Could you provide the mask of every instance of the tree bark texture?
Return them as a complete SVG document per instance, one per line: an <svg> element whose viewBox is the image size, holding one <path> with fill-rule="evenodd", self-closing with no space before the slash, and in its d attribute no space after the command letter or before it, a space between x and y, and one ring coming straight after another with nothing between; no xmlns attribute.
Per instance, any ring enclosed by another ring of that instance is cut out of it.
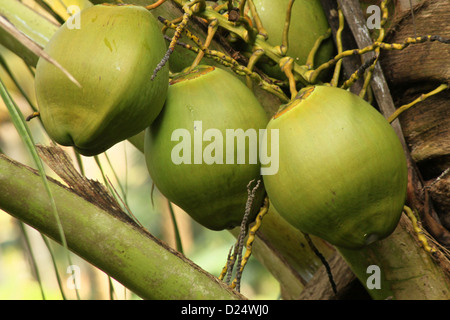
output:
<svg viewBox="0 0 450 320"><path fill-rule="evenodd" d="M450 166L450 90L447 90L420 103L403 113L400 118L404 135L410 149L412 159L417 163L431 200L433 208L438 213L434 217L450 231L450 172L444 173ZM435 41L410 46L402 51L391 51L383 52L381 63L394 97L396 106L400 106L414 100L422 94L432 90L442 83L450 84L450 47L439 42ZM408 37L431 35L437 35L450 40L450 0L429 0L421 2L413 8L414 17L409 10L396 12L385 41L399 43ZM449 246L450 242L444 243Z"/></svg>

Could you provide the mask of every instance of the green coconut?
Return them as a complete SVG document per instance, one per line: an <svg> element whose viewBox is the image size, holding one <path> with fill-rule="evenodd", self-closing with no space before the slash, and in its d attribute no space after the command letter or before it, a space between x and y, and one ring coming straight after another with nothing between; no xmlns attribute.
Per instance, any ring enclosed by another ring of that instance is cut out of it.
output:
<svg viewBox="0 0 450 320"><path fill-rule="evenodd" d="M119 6L97 5L81 11L79 18L79 25L65 23L54 35L45 47L45 51L58 62L81 84L80 88L65 76L58 68L41 58L37 64L36 75L36 95L43 125L49 136L58 143L65 146L72 146L83 155L89 156L101 153L117 143L143 130L151 124L160 112L164 103L168 87L168 66L161 69L154 80L150 80L154 70L166 52L166 45L156 20L147 9L137 6Z"/></svg>
<svg viewBox="0 0 450 320"><path fill-rule="evenodd" d="M310 52L318 38L326 33L329 28L329 25L321 4L320 0L296 0L292 6L288 42L287 56L294 58L297 64L304 65ZM289 0L253 0L256 10L265 30L267 31L268 37L267 42L273 46L278 46L282 44L282 38L284 26ZM314 67L316 67L332 58L334 50L332 39L330 38L323 41L315 56L314 63ZM279 66L264 60L259 65L267 74L280 79L285 78Z"/></svg>
<svg viewBox="0 0 450 320"><path fill-rule="evenodd" d="M381 114L363 99L343 89L324 86L316 86L303 89L293 101L282 108L270 121L267 128L279 130L279 141L275 141L268 135L269 143L279 143L279 170L275 175L264 175L264 182L269 198L279 213L290 223L303 232L317 236L339 247L354 249L363 247L392 233L399 221L406 196L407 178L407 163L402 146L394 130Z"/></svg>
<svg viewBox="0 0 450 320"><path fill-rule="evenodd" d="M244 217L248 195L248 184L250 189L255 188L259 179L261 183L256 193L248 219L248 223L254 219L263 201L264 190L260 173L259 152L259 132L267 126L268 118L265 112L251 91L236 77L221 69L208 66L199 66L192 71L171 81L163 110L153 124L145 132L145 154L148 170L155 185L165 197L181 208L200 224L212 230L220 230L232 228L240 225Z"/></svg>

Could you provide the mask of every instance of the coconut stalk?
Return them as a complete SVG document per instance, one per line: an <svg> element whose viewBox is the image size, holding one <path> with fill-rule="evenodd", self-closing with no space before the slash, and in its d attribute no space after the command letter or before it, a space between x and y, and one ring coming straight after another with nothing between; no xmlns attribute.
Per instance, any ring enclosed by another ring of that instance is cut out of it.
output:
<svg viewBox="0 0 450 320"><path fill-rule="evenodd" d="M418 241L417 236L409 219L404 214L394 233L386 239L376 242L361 250L354 250L339 248L339 251L358 278L365 285L373 299L381 300L385 299L406 300L450 300L450 282L447 268L445 260L437 251L433 254L425 250ZM440 258L443 264L436 263Z"/></svg>
<svg viewBox="0 0 450 320"><path fill-rule="evenodd" d="M147 232L116 211L103 209L81 197L55 180L49 178L50 186L70 250L105 272L144 299L167 299L171 300L194 299L243 299L245 298L177 252L155 238ZM3 155L0 155L0 208L60 243L58 227L53 215L49 199L37 170L25 166ZM103 199L90 199L95 203Z"/></svg>

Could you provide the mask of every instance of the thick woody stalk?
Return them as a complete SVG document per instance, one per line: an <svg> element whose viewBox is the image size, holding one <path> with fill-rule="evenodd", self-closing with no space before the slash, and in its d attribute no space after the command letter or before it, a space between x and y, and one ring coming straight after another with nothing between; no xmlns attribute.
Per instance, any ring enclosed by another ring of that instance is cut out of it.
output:
<svg viewBox="0 0 450 320"><path fill-rule="evenodd" d="M214 277L204 271L189 260L159 241L144 230L133 224L123 220L87 201L56 182L51 180L50 186L67 240L68 247L75 253L105 272L144 299L178 300L185 299L244 299L244 297L231 289ZM0 154L0 208L15 217L57 241L60 239L58 229L49 200L40 176L35 171Z"/></svg>
<svg viewBox="0 0 450 320"><path fill-rule="evenodd" d="M433 254L427 251L420 245L410 220L404 214L397 228L391 236L386 239L376 242L364 249L358 250L338 249L349 264L352 270L368 290L373 299L417 300L450 300L450 279L436 261L442 256L437 252Z"/></svg>

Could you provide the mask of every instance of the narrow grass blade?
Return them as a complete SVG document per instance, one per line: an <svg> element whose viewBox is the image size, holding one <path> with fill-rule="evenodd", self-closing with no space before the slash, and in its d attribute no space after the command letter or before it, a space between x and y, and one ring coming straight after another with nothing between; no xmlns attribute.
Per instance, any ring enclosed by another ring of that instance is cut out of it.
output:
<svg viewBox="0 0 450 320"><path fill-rule="evenodd" d="M181 253L183 253L183 248L181 240L181 238L179 230L174 212L172 204L169 200L167 200L170 213L173 224L175 237L176 243L176 249Z"/></svg>
<svg viewBox="0 0 450 320"><path fill-rule="evenodd" d="M51 247L49 239L43 234L41 233L42 238L51 256L51 258L54 270L56 277L57 282L60 290L61 295L63 300L67 300L66 295L65 295L61 279L56 262L56 258L54 254L53 250Z"/></svg>
<svg viewBox="0 0 450 320"><path fill-rule="evenodd" d="M33 270L35 275L38 282L42 297L43 300L46 300L42 282L37 264L36 260L34 255L32 246L23 222L19 221L19 224L20 230L25 240L25 242L29 256L30 256L31 264Z"/></svg>

